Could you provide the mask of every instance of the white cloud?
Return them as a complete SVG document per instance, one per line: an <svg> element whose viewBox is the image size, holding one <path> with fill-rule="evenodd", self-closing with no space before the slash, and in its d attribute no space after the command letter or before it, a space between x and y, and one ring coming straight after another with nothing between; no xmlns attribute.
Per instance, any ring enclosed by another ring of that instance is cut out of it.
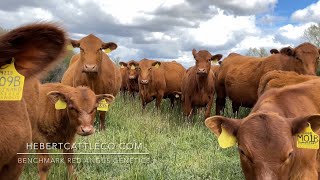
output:
<svg viewBox="0 0 320 180"><path fill-rule="evenodd" d="M231 49L229 53L234 52L243 52L249 49L250 48L264 48L267 50L272 49L270 48L275 48L277 49L286 46L288 46L288 44L283 44L279 42L276 42L274 36L272 35L268 35L263 37L259 36L248 36L242 41L233 48Z"/></svg>
<svg viewBox="0 0 320 180"><path fill-rule="evenodd" d="M234 38L235 33L244 33L248 35L251 34L255 34L259 31L255 24L255 16L238 16L226 15L220 10L219 14L213 17L209 20L200 24L198 28L192 29L189 31L190 37L204 45L211 45L216 46L226 44L230 39Z"/></svg>
<svg viewBox="0 0 320 180"><path fill-rule="evenodd" d="M296 25L288 24L279 28L278 33L283 36L289 39L293 40L297 40L301 39L303 35L305 30L313 24L315 23L308 23L304 24Z"/></svg>
<svg viewBox="0 0 320 180"><path fill-rule="evenodd" d="M160 6L166 7L174 5L185 2L182 0L165 0L167 1L159 0L135 0L133 1L129 0L125 0L107 1L95 0L94 2L98 4L101 8L104 11L109 14L110 14L120 22L118 23L125 24L133 24L135 18L142 17L146 18L151 19L153 16L147 13L153 11Z"/></svg>
<svg viewBox="0 0 320 180"><path fill-rule="evenodd" d="M291 17L293 20L301 22L316 22L320 23L320 1L319 1L316 3L312 4L309 6L303 9L298 10L293 13Z"/></svg>
<svg viewBox="0 0 320 180"><path fill-rule="evenodd" d="M23 24L30 23L36 21L49 21L54 20L54 18L52 14L48 11L40 8L32 8L22 7L16 12L11 12L1 11L0 9L0 17L1 25L7 29L10 29Z"/></svg>

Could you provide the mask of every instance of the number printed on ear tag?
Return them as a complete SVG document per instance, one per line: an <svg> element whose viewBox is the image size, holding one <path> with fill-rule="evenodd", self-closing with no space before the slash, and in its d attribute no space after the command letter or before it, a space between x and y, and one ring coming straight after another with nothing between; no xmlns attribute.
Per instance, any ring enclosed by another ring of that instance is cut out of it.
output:
<svg viewBox="0 0 320 180"><path fill-rule="evenodd" d="M19 101L22 99L24 84L25 77L23 75L19 74L15 68L14 62L14 58L12 58L12 62L9 64L3 65L0 69L0 101Z"/></svg>
<svg viewBox="0 0 320 180"><path fill-rule="evenodd" d="M309 122L308 125L302 132L297 134L296 136L297 140L297 146L298 148L313 149L319 149L319 136L315 133L313 131Z"/></svg>
<svg viewBox="0 0 320 180"><path fill-rule="evenodd" d="M100 101L97 108L98 111L108 111L109 109L109 105L106 101L105 99L104 99Z"/></svg>

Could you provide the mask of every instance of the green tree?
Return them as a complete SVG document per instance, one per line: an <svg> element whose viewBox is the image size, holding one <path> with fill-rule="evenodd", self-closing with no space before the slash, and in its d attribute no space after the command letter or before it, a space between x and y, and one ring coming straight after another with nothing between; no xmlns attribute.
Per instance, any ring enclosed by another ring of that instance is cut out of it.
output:
<svg viewBox="0 0 320 180"><path fill-rule="evenodd" d="M249 48L249 49L246 54L248 56L264 57L268 56L269 54L266 50L265 48L261 47L262 48L257 49L259 48Z"/></svg>
<svg viewBox="0 0 320 180"><path fill-rule="evenodd" d="M320 47L320 23L316 24L314 24L312 25L304 31L304 37L308 42L312 43L318 47Z"/></svg>

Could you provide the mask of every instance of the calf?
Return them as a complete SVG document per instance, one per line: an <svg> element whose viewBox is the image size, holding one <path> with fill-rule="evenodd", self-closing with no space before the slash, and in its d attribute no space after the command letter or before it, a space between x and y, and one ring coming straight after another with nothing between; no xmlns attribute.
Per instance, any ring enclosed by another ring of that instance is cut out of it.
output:
<svg viewBox="0 0 320 180"><path fill-rule="evenodd" d="M214 100L214 96L215 90L214 91L215 77L213 72L211 69L211 61L216 59L220 60L223 56L221 54L211 55L211 53L205 50L202 50L198 52L194 49L192 51L193 56L196 61L196 65L188 69L183 79L182 84L182 92L183 110L184 114L190 117L195 110L196 107L206 107L205 118L209 117L210 115L212 104Z"/></svg>
<svg viewBox="0 0 320 180"><path fill-rule="evenodd" d="M318 78L317 76L305 75L300 75L295 72L289 71L282 71L274 70L276 71L271 71L262 76L259 84L258 93L258 97L259 97L266 91L272 88L280 88L289 85L297 84L303 82L313 79L317 79Z"/></svg>
<svg viewBox="0 0 320 180"><path fill-rule="evenodd" d="M258 88L261 77L266 73L273 70L294 71L300 74L316 75L316 69L318 65L319 51L315 46L309 43L303 43L293 49L293 48L288 47L281 49L280 53L261 58L245 56L234 54L224 59L221 65L218 76L216 86L217 84L216 114L220 114L220 111L224 108L227 96L232 102L233 111L237 112L240 106L251 107L255 104L258 98Z"/></svg>
<svg viewBox="0 0 320 180"><path fill-rule="evenodd" d="M72 144L74 143L76 134L83 136L87 136L95 132L93 127L95 115L98 102L104 99L110 104L114 100L114 96L109 94L96 95L89 87L76 87L76 88L60 84L61 83L56 83L52 84L48 84L40 85L40 90L39 97L37 118L31 120L32 124L32 129L33 143L38 144L44 144L55 143L64 145L56 147L63 150L63 153L69 153L67 154L63 154L70 178L73 173L74 169L72 164L73 154ZM47 162L41 161L38 165L40 179L46 179L51 165L50 162L50 156L47 154L38 154L39 159L47 160ZM66 103L65 107L57 110L54 105L59 101ZM37 153L49 153L46 146L42 149L37 149Z"/></svg>
<svg viewBox="0 0 320 180"><path fill-rule="evenodd" d="M31 125L29 118L29 115L26 103L30 103L37 99L35 96L38 91L37 80L44 74L40 74L48 71L58 59L63 56L66 45L66 33L60 28L57 25L48 23L35 23L15 29L1 36L0 37L0 67L7 64L10 64L12 58L14 58L14 65L17 71L25 77L23 96L21 100L13 101L0 100L0 128L2 131L0 139L0 179L8 179L12 180L19 179L24 166L24 163L18 163L18 158L27 158L25 154L19 155L16 153L28 153L27 144L31 142L32 138ZM0 79L5 79L4 74L0 73ZM22 81L18 81L17 83L22 83Z"/></svg>
<svg viewBox="0 0 320 180"><path fill-rule="evenodd" d="M306 127L310 124L313 131L319 134L320 122L320 97L319 93L320 83L320 79L315 79L295 85L277 89L272 89L265 92L259 99L248 116L242 120L232 119L220 116L214 116L206 119L205 124L217 137L224 133L224 137L233 138L238 142L238 147L242 169L247 180L262 179L307 179L314 180L318 179L318 170L319 164L317 160L317 149L305 149L297 148L297 134L303 132ZM234 143L228 143L231 147Z"/></svg>

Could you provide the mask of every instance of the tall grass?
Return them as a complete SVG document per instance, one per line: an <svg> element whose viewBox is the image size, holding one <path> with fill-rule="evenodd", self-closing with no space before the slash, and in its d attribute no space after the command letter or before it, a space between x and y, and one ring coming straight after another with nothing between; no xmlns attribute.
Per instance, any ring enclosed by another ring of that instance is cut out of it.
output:
<svg viewBox="0 0 320 180"><path fill-rule="evenodd" d="M111 107L107 117L107 131L97 132L89 137L77 137L77 143L104 143L109 145L109 148L99 149L77 149L76 152L97 153L101 152L106 153L149 153L140 155L76 155L75 171L78 179L88 179L92 180L99 179L206 179L244 179L241 169L236 147L225 149L221 149L217 142L217 138L205 127L202 110L194 118L194 122L187 121L181 114L181 109L177 106L172 110L169 101L163 101L160 112L154 109L154 103L148 104L146 110L142 111L139 98L133 99L126 96L118 96L115 102ZM60 163L53 163L49 175L49 179L67 179L66 164ZM37 179L37 164L29 162L26 166L21 179ZM230 117L235 116L232 112L230 103L228 102L225 114ZM241 109L239 113L239 117L244 117L249 113L249 109ZM54 155L53 158L62 158L62 155ZM31 156L28 158L35 158L35 156ZM120 147L121 142L123 146Z"/></svg>

